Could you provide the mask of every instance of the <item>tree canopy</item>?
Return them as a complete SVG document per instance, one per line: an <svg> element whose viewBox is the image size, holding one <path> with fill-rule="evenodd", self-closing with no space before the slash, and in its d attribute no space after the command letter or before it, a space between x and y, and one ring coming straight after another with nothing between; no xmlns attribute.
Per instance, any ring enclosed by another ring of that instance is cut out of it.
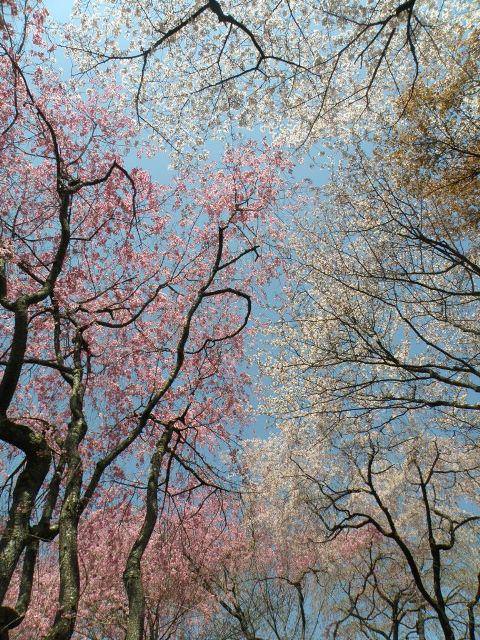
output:
<svg viewBox="0 0 480 640"><path fill-rule="evenodd" d="M75 1L70 21L60 25L41 0L0 1L0 596L0 640L381 640L475 640L479 632L480 575L478 490L480 481L479 214L479 10L475 3L431 0L226 2ZM146 169L148 158L167 151L176 170L167 176ZM298 167L307 154L326 180L304 180ZM207 156L211 140L222 143L218 160ZM71 75L59 67L59 56L73 66ZM261 414L269 426L252 432Z"/></svg>

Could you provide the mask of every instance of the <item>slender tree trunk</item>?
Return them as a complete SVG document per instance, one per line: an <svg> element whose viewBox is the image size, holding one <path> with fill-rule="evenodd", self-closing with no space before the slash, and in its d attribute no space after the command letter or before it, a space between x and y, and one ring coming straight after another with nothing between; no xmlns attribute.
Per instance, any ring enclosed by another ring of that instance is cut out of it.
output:
<svg viewBox="0 0 480 640"><path fill-rule="evenodd" d="M475 640L476 636L475 629L475 615L474 611L475 607L480 601L480 571L477 576L477 589L476 593L471 601L467 603L468 619L468 640Z"/></svg>
<svg viewBox="0 0 480 640"><path fill-rule="evenodd" d="M15 304L15 315L13 336L8 360L0 385L0 414L5 416L11 403L17 387L20 377L27 345L28 333L28 303L25 297L20 297Z"/></svg>
<svg viewBox="0 0 480 640"><path fill-rule="evenodd" d="M418 640L426 640L425 631L425 612L423 608L419 608L417 615L416 630L418 636Z"/></svg>
<svg viewBox="0 0 480 640"><path fill-rule="evenodd" d="M432 565L434 588L437 606L437 613L444 636L445 640L455 640L454 633L446 612L446 606L441 587L441 565L440 552L434 542L431 543L432 549L432 557L433 561Z"/></svg>
<svg viewBox="0 0 480 640"><path fill-rule="evenodd" d="M87 424L84 417L83 404L85 388L82 379L82 369L80 361L80 345L78 345L76 368L73 379L70 407L72 416L65 444L65 456L67 467L66 487L59 518L58 530L59 534L59 557L60 581L59 604L52 627L46 635L43 640L69 640L74 632L80 594L80 576L78 558L78 527L80 516L80 504L83 475L83 463L79 451L79 447L87 431Z"/></svg>
<svg viewBox="0 0 480 640"><path fill-rule="evenodd" d="M128 598L129 610L125 640L142 640L144 631L145 603L145 597L141 573L141 561L147 546L150 540L156 524L158 515L158 493L159 477L163 459L173 432L172 427L168 426L158 441L150 463L147 488L145 516L141 529L130 551L123 575L123 580Z"/></svg>
<svg viewBox="0 0 480 640"><path fill-rule="evenodd" d="M18 595L16 605L16 609L20 616L24 616L30 604L33 585L34 574L39 550L39 542L38 538L31 537L27 544L24 555Z"/></svg>
<svg viewBox="0 0 480 640"><path fill-rule="evenodd" d="M29 307L47 298L52 292L65 260L70 239L69 214L71 196L70 192L62 191L59 195L59 219L61 227L61 234L49 275L41 288L33 293L19 296L14 303L5 300L8 292L5 263L2 259L0 263L0 296L2 300L2 306L14 312L14 330L8 360L0 384L0 437L3 441L20 449L25 455L25 465L16 482L6 527L0 540L0 604L2 603L21 555L27 545L30 533L30 520L36 499L50 468L52 458L50 450L44 438L27 426L15 423L6 416L16 391L24 362L28 339ZM9 622L12 609L0 606L0 631L8 639L8 629L17 625ZM16 623L20 616L16 612ZM33 560L33 555L28 561Z"/></svg>
<svg viewBox="0 0 480 640"><path fill-rule="evenodd" d="M1 438L6 442L20 449L25 455L25 466L17 479L13 493L12 502L6 526L0 541L0 602L2 602L9 587L12 576L29 539L31 514L38 494L48 473L51 462L51 453L43 437L24 425L15 423L4 416L0 418ZM1 626L1 608L0 610L0 628Z"/></svg>
<svg viewBox="0 0 480 640"><path fill-rule="evenodd" d="M474 605L469 604L468 607L468 640L476 640L475 627Z"/></svg>
<svg viewBox="0 0 480 640"><path fill-rule="evenodd" d="M393 603L392 612L392 640L399 640L399 630L400 622L398 618L398 601L396 598Z"/></svg>

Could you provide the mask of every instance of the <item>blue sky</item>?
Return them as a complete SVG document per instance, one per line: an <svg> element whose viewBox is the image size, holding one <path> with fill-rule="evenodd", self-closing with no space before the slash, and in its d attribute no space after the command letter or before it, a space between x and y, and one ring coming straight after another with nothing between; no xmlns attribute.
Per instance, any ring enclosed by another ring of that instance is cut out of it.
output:
<svg viewBox="0 0 480 640"><path fill-rule="evenodd" d="M59 20L65 20L69 18L71 10L72 4L72 0L45 0L45 5L49 10L51 14L55 16Z"/></svg>

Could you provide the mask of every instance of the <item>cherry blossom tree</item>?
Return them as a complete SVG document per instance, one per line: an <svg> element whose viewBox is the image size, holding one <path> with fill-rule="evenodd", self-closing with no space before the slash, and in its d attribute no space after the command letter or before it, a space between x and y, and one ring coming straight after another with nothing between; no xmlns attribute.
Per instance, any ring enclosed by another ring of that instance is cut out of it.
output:
<svg viewBox="0 0 480 640"><path fill-rule="evenodd" d="M301 534L274 529L268 529L260 516L264 511L255 494L248 494L246 488L235 520L236 526L235 536L226 547L229 551L218 557L217 565L201 564L188 550L184 550L197 580L211 596L213 605L211 615L200 628L199 639L222 640L237 638L244 640L288 640L322 637L323 629L320 619L323 613L324 589L322 572L317 570L320 565L320 555Z"/></svg>
<svg viewBox="0 0 480 640"><path fill-rule="evenodd" d="M387 137L379 136L372 154L364 151L361 139L332 171L329 183L319 193L316 210L311 219L299 218L286 248L292 258L292 291L285 310L279 347L290 353L314 408L324 402L332 410L353 416L360 413L389 421L392 412L449 411L455 424L460 421L467 430L476 431L475 414L478 394L477 337L474 326L477 312L478 276L477 212L478 178L478 45L468 37L461 43L465 56L464 70L442 77L427 87L419 83L402 122ZM277 367L283 384L297 386L297 379L288 368ZM293 413L307 411L307 404L296 406L285 392L286 403Z"/></svg>
<svg viewBox="0 0 480 640"><path fill-rule="evenodd" d="M98 496L110 485L125 486L126 496L133 486L136 516L130 522L130 547L122 571L128 602L126 638L142 638L146 614L146 595L142 572L142 560L162 514L176 494L191 496L206 487L212 495L222 489L220 461L214 462L214 450L228 449L233 427L246 419L245 387L249 379L241 369L244 332L256 299L276 268L261 240L275 217L276 200L283 186L280 174L289 164L276 148L258 149L253 145L226 152L222 167L204 166L201 172L184 172L168 187L155 183L143 169L128 168L125 158L135 141L135 123L125 115L115 78L100 90L93 85L80 94L72 82L62 81L55 69L44 9L39 3L2 3L0 82L2 136L0 146L1 217L0 226L0 293L2 332L0 414L4 484L4 517L0 543L0 591L2 603L16 580L17 598L0 609L0 630L8 638L8 630L21 623L31 603L34 578L45 553L38 548L48 542L57 544L59 592L52 622L44 636L50 640L70 639L75 629L81 592L79 549L85 550L88 522L95 522Z"/></svg>
<svg viewBox="0 0 480 640"><path fill-rule="evenodd" d="M380 0L245 2L177 2L77 1L70 24L55 26L40 1L0 2L0 415L2 520L0 530L0 638L87 639L315 640L319 638L475 638L480 598L478 536L480 350L478 343L479 250L478 231L478 8L476 3ZM244 130L260 126L297 151L321 142L343 150L326 186L291 205L294 193L283 175L293 166L279 146L250 143L226 148L221 163L205 163L199 152L207 137L242 137ZM238 443L242 427L252 418L245 361L252 314L269 293L271 281L286 264L287 278L277 321L267 325L268 354L260 353L259 366L269 385L263 407L275 420L279 431L267 439ZM132 159L157 152L163 144L183 163L168 185L156 181ZM81 73L68 80L56 69L56 41ZM288 208L288 225L278 220L278 207Z"/></svg>
<svg viewBox="0 0 480 640"><path fill-rule="evenodd" d="M275 443L257 443L251 452L259 489L268 501L269 519L280 527L284 519L286 499L290 521L302 523L312 544L332 554L327 564L332 596L326 619L333 637L407 637L422 616L427 635L446 638L475 637L475 609L478 604L478 565L471 553L478 545L479 517L475 507L473 487L478 486L478 447L454 446L450 439L404 431L403 435L345 432L333 444L327 435L331 427L326 419L322 429L299 432L286 423ZM367 535L363 540L356 537L362 530ZM294 432L297 439L296 444L291 438Z"/></svg>
<svg viewBox="0 0 480 640"><path fill-rule="evenodd" d="M199 503L179 500L175 510L171 507L159 521L149 543L142 569L146 600L145 621L145 637L154 640L192 635L213 615L215 600L196 578L189 558L195 558L195 562L211 573L231 551L239 536L232 522L226 527L224 514L225 504L222 500L210 500L206 508L198 509ZM128 601L122 581L122 573L130 551L131 541L136 535L141 523L142 512L117 491L108 490L97 505L79 525L80 596L75 636L79 638L118 640L125 637L128 621ZM59 581L56 543L46 545L35 570L32 603L21 626L12 633L13 637L23 639L40 637L48 631L53 621Z"/></svg>
<svg viewBox="0 0 480 640"><path fill-rule="evenodd" d="M280 433L269 442L252 444L247 453L273 519L279 527L285 517L310 524L313 539L327 545L344 532L374 528L381 540L364 559L361 571L342 578L331 628L336 637L411 637L476 637L475 611L478 604L478 567L473 558L478 548L478 384L478 203L478 43L471 32L458 41L465 60L464 70L447 70L430 83L418 82L405 109L405 97L395 105L400 119L394 131L373 137L374 149L366 149L363 138L347 150L321 191L312 218L299 217L283 248L291 263L285 303L279 311L279 322L269 332L275 346L263 369L270 376L265 408L276 420ZM388 563L401 568L402 582L391 585Z"/></svg>
<svg viewBox="0 0 480 640"><path fill-rule="evenodd" d="M251 2L207 1L155 2L133 5L127 0L99 3L94 7L86 0L77 0L74 7L74 18L67 29L65 42L74 55L81 70L86 73L120 74L126 90L126 100L133 106L139 121L176 151L187 151L202 145L206 138L225 135L238 125L249 128L261 124L295 147L336 136L347 136L349 128L371 129L385 124L385 116L392 122L391 97L405 92L414 87L418 76L428 82L447 67L461 67L461 53L455 45L463 33L470 32L478 21L478 7L473 3L451 1L445 4L432 0L382 1L346 0L340 3L327 0L313 4L307 1ZM368 119L362 118L367 108Z"/></svg>

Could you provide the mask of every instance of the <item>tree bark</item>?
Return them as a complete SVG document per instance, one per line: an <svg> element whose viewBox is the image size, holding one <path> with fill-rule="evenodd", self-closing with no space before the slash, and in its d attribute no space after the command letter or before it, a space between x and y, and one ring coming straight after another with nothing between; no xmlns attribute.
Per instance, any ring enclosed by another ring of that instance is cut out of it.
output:
<svg viewBox="0 0 480 640"><path fill-rule="evenodd" d="M79 451L79 447L87 431L87 425L83 411L83 406L85 387L82 381L82 368L80 360L80 353L82 342L81 336L77 336L77 345L76 364L70 400L71 418L65 443L65 458L67 466L66 486L58 522L60 583L59 602L53 625L43 640L69 640L74 632L80 594L80 576L78 558L78 525L81 513L80 505L83 476L83 462Z"/></svg>
<svg viewBox="0 0 480 640"><path fill-rule="evenodd" d="M170 425L165 430L157 443L150 465L147 488L145 516L141 529L130 551L123 575L124 586L128 597L129 609L125 640L142 640L144 631L145 603L145 597L141 573L141 561L147 546L150 540L156 524L158 515L158 495L159 477L164 456L172 436L172 426Z"/></svg>
<svg viewBox="0 0 480 640"><path fill-rule="evenodd" d="M30 534L30 520L35 501L49 470L52 458L51 453L43 437L28 427L14 422L3 416L0 420L1 437L4 441L20 449L25 455L25 465L16 482L13 494L12 502L6 526L0 541L0 603L2 602L9 587L11 579L21 555L25 548Z"/></svg>

